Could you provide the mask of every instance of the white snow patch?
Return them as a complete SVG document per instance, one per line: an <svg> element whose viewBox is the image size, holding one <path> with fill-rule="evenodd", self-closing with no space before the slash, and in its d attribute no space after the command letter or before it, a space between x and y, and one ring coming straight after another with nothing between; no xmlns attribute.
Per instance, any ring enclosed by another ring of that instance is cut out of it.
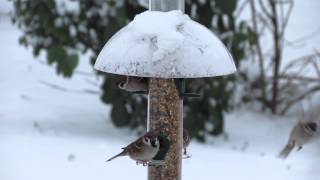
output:
<svg viewBox="0 0 320 180"><path fill-rule="evenodd" d="M73 12L78 14L80 11L80 3L79 1L71 0L55 0L56 3L58 7L57 9L59 14L62 15L66 14L68 12Z"/></svg>
<svg viewBox="0 0 320 180"><path fill-rule="evenodd" d="M67 179L85 180L92 179L98 180L115 179L147 179L147 169L141 166L136 166L134 162L128 158L120 158L108 163L104 162L107 158L119 152L123 146L135 139L135 135L127 130L114 128L108 116L108 108L100 102L99 95L80 93L85 89L99 91L99 87L87 82L96 82L96 76L89 76L75 75L70 81L57 76L54 69L38 62L44 60L44 55L35 60L30 49L26 49L18 44L18 38L22 33L10 24L10 17L0 20L0 45L2 58L0 62L0 180L23 180L27 179L38 180L48 180ZM226 116L226 138L209 138L208 144L202 144L192 141L188 150L192 158L183 160L182 175L182 180L195 180L228 179L247 180L255 179L264 180L318 180L320 176L319 168L320 156L320 145L319 140L306 145L301 151L293 152L285 162L275 157L286 142L290 131L298 117L287 117L283 118L253 113L247 110L239 110ZM77 71L93 73L87 56L82 56ZM44 81L67 88L69 92L54 89L40 83Z"/></svg>

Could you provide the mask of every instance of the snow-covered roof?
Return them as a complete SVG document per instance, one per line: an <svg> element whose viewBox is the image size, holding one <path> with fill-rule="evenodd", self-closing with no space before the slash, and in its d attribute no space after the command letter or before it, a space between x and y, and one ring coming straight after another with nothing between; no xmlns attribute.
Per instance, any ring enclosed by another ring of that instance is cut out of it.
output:
<svg viewBox="0 0 320 180"><path fill-rule="evenodd" d="M204 26L190 19L189 16L184 14L180 11L161 12L157 11L145 11L135 17L133 21L116 33L106 44L100 53L94 67L98 70L114 74L133 76L168 78L192 78L218 76L230 74L235 72L236 68L231 55L221 41L209 30Z"/></svg>

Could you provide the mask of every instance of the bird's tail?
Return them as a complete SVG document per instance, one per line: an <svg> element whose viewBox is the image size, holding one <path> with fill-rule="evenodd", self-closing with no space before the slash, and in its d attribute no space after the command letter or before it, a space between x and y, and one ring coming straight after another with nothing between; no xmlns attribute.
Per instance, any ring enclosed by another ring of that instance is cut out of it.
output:
<svg viewBox="0 0 320 180"><path fill-rule="evenodd" d="M125 156L126 154L125 150L124 152L123 150L122 152L114 156L107 160L107 162L108 162L116 158L121 156Z"/></svg>
<svg viewBox="0 0 320 180"><path fill-rule="evenodd" d="M293 149L295 145L295 143L288 143L283 149L280 153L279 156L279 158L284 159L286 159L290 153Z"/></svg>

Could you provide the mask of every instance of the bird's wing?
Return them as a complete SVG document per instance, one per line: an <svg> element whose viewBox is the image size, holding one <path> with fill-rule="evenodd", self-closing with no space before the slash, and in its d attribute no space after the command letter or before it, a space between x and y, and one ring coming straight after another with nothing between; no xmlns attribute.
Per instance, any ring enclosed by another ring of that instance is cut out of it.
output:
<svg viewBox="0 0 320 180"><path fill-rule="evenodd" d="M142 138L140 138L130 144L124 148L122 148L126 151L135 152L143 150L144 143L142 142Z"/></svg>

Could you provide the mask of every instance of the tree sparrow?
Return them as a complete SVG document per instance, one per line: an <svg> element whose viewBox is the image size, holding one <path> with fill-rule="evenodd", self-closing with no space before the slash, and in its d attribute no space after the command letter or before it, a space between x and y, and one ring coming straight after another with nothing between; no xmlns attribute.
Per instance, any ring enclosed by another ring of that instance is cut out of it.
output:
<svg viewBox="0 0 320 180"><path fill-rule="evenodd" d="M117 84L120 89L130 92L144 92L148 91L148 78L138 77L133 77L127 76L126 79L119 82Z"/></svg>
<svg viewBox="0 0 320 180"><path fill-rule="evenodd" d="M291 132L290 135L289 139L287 144L281 152L280 151L279 157L285 159L294 148L294 147L298 147L298 151L302 149L303 145L307 143L315 134L317 130L318 126L315 122L305 122L299 121L294 127Z"/></svg>
<svg viewBox="0 0 320 180"><path fill-rule="evenodd" d="M147 132L146 134L122 149L123 149L123 151L115 156L106 161L110 161L118 157L128 155L129 157L137 162L137 164L141 163L145 166L146 165L155 157L159 150L160 143L158 137L152 132Z"/></svg>

